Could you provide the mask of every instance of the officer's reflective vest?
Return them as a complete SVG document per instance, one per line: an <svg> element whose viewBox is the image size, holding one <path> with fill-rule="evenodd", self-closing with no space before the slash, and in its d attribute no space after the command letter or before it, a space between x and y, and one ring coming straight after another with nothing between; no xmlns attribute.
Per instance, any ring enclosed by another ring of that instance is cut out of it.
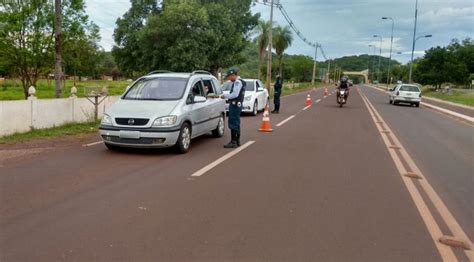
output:
<svg viewBox="0 0 474 262"><path fill-rule="evenodd" d="M245 95L245 91L246 83L244 80L240 79L239 79L235 81L240 81L241 81L242 85L239 95L239 96L234 99L230 99L229 102L238 102L243 103ZM232 85L230 92L231 93L233 93L234 87L235 82Z"/></svg>

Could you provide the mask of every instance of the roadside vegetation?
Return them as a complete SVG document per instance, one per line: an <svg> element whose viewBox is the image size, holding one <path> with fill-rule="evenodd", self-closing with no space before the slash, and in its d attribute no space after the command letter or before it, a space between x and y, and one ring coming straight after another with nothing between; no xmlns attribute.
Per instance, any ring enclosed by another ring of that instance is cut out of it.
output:
<svg viewBox="0 0 474 262"><path fill-rule="evenodd" d="M85 81L76 81L77 95L79 97L84 97L84 87L98 87L101 91L105 86L108 91L108 95L118 95L122 94L131 82L125 81L90 80ZM15 79L8 79L0 82L0 100L19 100L24 99L23 87L21 85L20 81ZM41 99L46 98L55 98L55 91L54 80L38 80L36 87L36 97ZM71 88L74 84L74 80L67 80L65 88L63 88L62 97L65 98L69 97Z"/></svg>
<svg viewBox="0 0 474 262"><path fill-rule="evenodd" d="M425 88L423 90L423 95L427 97L437 98L438 99L446 101L460 104L474 107L474 91L470 89L453 89L447 92L444 92L439 89L437 91L433 89Z"/></svg>
<svg viewBox="0 0 474 262"><path fill-rule="evenodd" d="M18 133L2 137L0 137L0 144L24 142L29 141L34 139L55 137L70 135L93 133L97 132L98 128L99 122L89 122L87 123L74 123L66 124L61 126L44 129L35 129L29 132L22 133Z"/></svg>

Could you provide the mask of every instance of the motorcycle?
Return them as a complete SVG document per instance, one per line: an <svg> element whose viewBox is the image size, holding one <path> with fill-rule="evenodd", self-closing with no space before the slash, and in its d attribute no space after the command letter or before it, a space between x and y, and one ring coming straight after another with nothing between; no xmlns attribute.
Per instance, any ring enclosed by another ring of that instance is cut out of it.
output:
<svg viewBox="0 0 474 262"><path fill-rule="evenodd" d="M340 89L338 99L337 97L337 101L340 107L343 107L343 104L347 103L346 102L346 97L347 93L345 92L348 92L344 89Z"/></svg>

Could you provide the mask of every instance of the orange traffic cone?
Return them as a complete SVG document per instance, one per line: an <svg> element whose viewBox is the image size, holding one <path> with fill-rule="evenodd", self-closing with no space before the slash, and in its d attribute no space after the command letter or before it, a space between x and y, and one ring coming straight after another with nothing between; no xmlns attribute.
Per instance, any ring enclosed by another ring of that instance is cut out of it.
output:
<svg viewBox="0 0 474 262"><path fill-rule="evenodd" d="M271 125L269 115L269 110L268 106L266 106L263 115L263 117L260 129L258 130L261 132L271 132L274 130L271 127Z"/></svg>
<svg viewBox="0 0 474 262"><path fill-rule="evenodd" d="M328 89L326 86L324 93L324 95L325 97L329 95Z"/></svg>
<svg viewBox="0 0 474 262"><path fill-rule="evenodd" d="M305 104L306 102L306 106L310 106L312 103L311 99L310 94L308 94L306 100Z"/></svg>

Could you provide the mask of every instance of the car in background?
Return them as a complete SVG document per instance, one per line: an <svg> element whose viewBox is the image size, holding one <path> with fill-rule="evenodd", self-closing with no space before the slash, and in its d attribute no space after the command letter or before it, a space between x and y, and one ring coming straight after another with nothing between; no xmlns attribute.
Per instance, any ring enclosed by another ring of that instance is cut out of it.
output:
<svg viewBox="0 0 474 262"><path fill-rule="evenodd" d="M389 103L392 104L396 105L400 103L405 103L419 107L421 100L421 90L417 85L405 84L399 84L389 89L388 94L389 92Z"/></svg>
<svg viewBox="0 0 474 262"><path fill-rule="evenodd" d="M99 129L100 135L108 149L112 150L126 147L149 148L175 147L179 152L184 153L188 152L192 139L211 132L216 137L223 137L225 129L225 100L206 97L210 95L218 95L222 93L218 80L207 71L196 71L192 73L179 73L155 71L136 80L125 92L116 103L106 110Z"/></svg>
<svg viewBox="0 0 474 262"><path fill-rule="evenodd" d="M246 83L245 89L245 93L242 111L244 113L250 113L255 116L257 115L259 111L263 111L269 102L269 95L268 91L260 80L256 79L243 79ZM229 94L232 87L232 81L226 81L221 88L225 94ZM228 111L228 102L225 109Z"/></svg>

